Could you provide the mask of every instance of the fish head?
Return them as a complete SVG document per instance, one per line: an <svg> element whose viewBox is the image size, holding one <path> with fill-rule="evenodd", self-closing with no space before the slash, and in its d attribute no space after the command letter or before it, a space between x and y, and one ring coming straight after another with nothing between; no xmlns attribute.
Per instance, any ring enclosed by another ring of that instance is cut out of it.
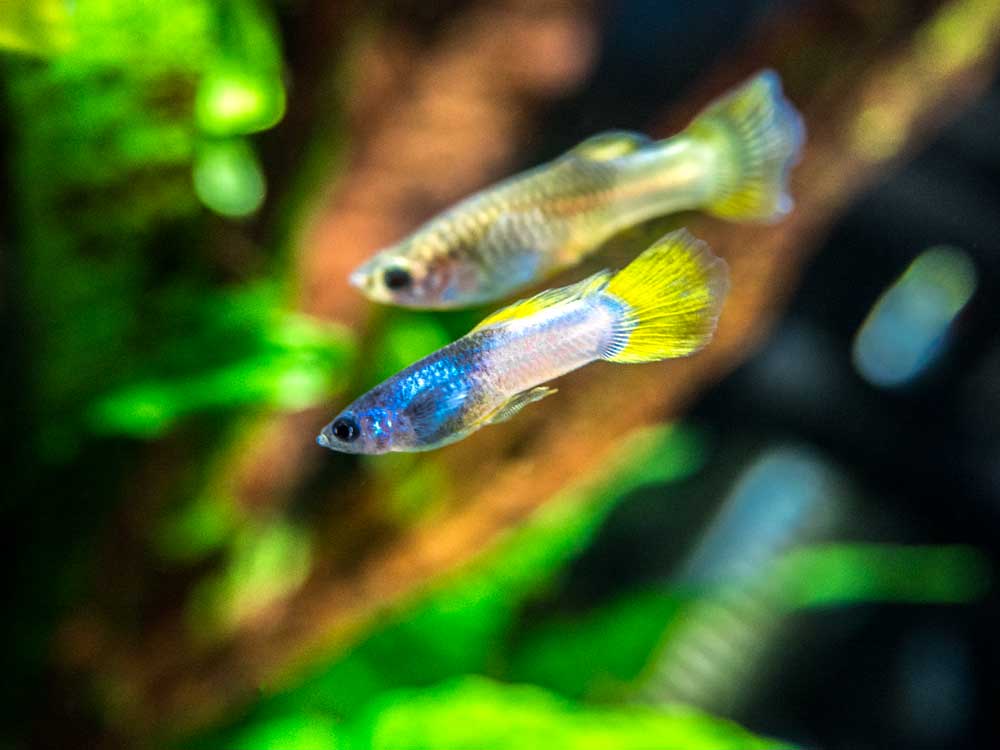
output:
<svg viewBox="0 0 1000 750"><path fill-rule="evenodd" d="M380 454L407 449L407 436L411 433L405 416L396 411L377 406L367 406L363 404L354 404L339 415L324 427L317 438L317 444L334 451L355 454Z"/></svg>
<svg viewBox="0 0 1000 750"><path fill-rule="evenodd" d="M350 283L370 299L380 303L420 309L445 309L471 304L479 283L478 275L472 265L458 261L467 254L445 243L440 233L427 231L419 233L395 246L385 249L357 268L349 277Z"/></svg>
<svg viewBox="0 0 1000 750"><path fill-rule="evenodd" d="M394 253L391 249L380 253L353 271L349 278L349 283L375 302L405 306L414 306L421 296L422 284L426 274L420 264L402 254Z"/></svg>

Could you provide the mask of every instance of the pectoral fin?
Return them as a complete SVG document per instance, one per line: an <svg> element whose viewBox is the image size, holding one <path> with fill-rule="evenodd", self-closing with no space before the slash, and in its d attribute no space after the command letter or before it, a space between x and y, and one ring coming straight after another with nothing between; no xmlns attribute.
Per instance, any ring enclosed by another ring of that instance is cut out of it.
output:
<svg viewBox="0 0 1000 750"><path fill-rule="evenodd" d="M519 412L526 406L557 392L557 389L545 386L541 386L517 394L509 399L485 420L485 424L495 424L507 421Z"/></svg>
<svg viewBox="0 0 1000 750"><path fill-rule="evenodd" d="M406 411L413 430L424 441L433 443L448 425L460 420L460 414L468 394L467 389L454 384L450 384L425 389L419 392L410 403Z"/></svg>

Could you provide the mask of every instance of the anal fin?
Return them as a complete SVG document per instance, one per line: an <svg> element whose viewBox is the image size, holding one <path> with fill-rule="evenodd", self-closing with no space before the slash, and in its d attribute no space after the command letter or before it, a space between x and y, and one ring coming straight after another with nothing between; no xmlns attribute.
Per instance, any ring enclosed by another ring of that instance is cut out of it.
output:
<svg viewBox="0 0 1000 750"><path fill-rule="evenodd" d="M527 406L557 392L557 389L546 386L540 386L516 394L502 405L485 420L485 424L495 424L507 421Z"/></svg>

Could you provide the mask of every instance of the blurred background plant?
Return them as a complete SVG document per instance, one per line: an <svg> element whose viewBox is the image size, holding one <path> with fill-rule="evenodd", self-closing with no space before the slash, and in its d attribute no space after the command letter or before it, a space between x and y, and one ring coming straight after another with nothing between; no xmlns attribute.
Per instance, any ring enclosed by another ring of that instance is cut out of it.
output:
<svg viewBox="0 0 1000 750"><path fill-rule="evenodd" d="M2 513L14 547L4 638L3 746L313 748L620 747L985 747L997 744L997 552L1000 547L1000 337L992 304L1000 275L1000 86L995 75L1000 36L998 0L875 3L756 0L684 5L633 0L477 0L357 2L353 0L8 0L0 3L5 195L0 212L0 268L7 469ZM488 182L556 155L586 136L616 126L667 136L711 97L762 66L776 67L806 117L811 139L793 182L797 211L777 226L737 226L692 215L654 223L616 238L592 266L622 264L667 226L687 223L730 261L734 286L715 345L694 359L630 369L598 366L567 377L559 395L511 421L436 453L352 459L315 448L314 433L346 398L468 330L484 311L425 314L372 307L346 286L347 271L439 209Z"/></svg>

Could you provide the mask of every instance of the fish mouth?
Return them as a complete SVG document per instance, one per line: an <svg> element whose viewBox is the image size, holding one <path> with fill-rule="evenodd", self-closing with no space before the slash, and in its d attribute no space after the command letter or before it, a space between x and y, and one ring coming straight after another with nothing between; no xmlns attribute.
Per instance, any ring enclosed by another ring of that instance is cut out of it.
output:
<svg viewBox="0 0 1000 750"><path fill-rule="evenodd" d="M350 285L362 291L366 291L369 276L364 266L363 266L351 272L348 278L348 281Z"/></svg>

